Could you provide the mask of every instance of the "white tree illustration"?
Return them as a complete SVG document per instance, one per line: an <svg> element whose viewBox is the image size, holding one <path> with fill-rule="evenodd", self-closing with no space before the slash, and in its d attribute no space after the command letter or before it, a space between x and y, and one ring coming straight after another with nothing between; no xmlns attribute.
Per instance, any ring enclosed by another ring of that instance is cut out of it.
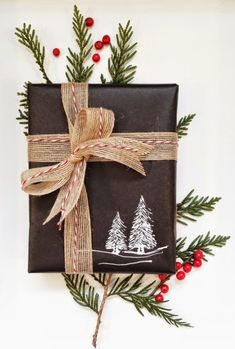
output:
<svg viewBox="0 0 235 349"><path fill-rule="evenodd" d="M147 207L143 196L141 194L141 197L137 208L135 214L132 224L129 240L129 244L128 246L130 250L137 249L137 254L144 254L146 249L153 249L157 244L153 232L151 214L152 214L151 210Z"/></svg>
<svg viewBox="0 0 235 349"><path fill-rule="evenodd" d="M121 253L119 252L127 249L126 238L124 234L126 227L120 217L120 215L118 211L117 213L113 220L112 225L109 231L109 235L105 245L106 249L113 249L112 253L117 254Z"/></svg>

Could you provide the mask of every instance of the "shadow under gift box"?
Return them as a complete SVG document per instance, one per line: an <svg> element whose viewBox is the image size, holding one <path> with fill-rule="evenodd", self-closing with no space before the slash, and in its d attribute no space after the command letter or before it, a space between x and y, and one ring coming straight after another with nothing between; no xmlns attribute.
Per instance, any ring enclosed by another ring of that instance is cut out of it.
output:
<svg viewBox="0 0 235 349"><path fill-rule="evenodd" d="M176 215L176 160L158 160L156 161L142 161L147 176L145 177L119 163L109 162L88 162L85 181L89 202L92 230L92 240L93 250L102 252L93 252L93 266L94 272L137 273L175 273ZM111 109L115 115L115 124L113 132L176 132L176 121L178 90L177 84L145 84L111 85L89 84L88 107L100 107ZM63 232L57 229L58 216L43 226L43 222L48 215L58 193L58 191L39 197L30 196L29 262L28 268L29 272L64 272L64 247ZM141 195L145 198L146 206L152 210L152 228L157 244L156 248L167 246L160 254L155 254L149 258L137 259L130 258L128 253L121 253L122 256L103 252L108 252L105 247L110 228L117 211L127 228L125 232L128 241L133 220ZM61 98L61 84L29 84L29 134L61 134L68 133L67 121ZM30 162L29 168L51 165L47 163L40 163ZM151 262L140 262L145 260L151 260ZM139 262L133 264L133 260Z"/></svg>

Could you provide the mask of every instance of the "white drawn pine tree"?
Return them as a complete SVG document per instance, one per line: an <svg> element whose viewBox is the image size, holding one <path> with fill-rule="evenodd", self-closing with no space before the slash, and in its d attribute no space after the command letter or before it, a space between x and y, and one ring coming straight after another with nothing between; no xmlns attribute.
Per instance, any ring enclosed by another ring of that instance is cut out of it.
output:
<svg viewBox="0 0 235 349"><path fill-rule="evenodd" d="M153 234L153 227L151 223L152 222L151 215L152 214L151 210L147 207L143 196L141 196L137 209L136 209L134 218L132 224L129 240L129 244L128 246L130 250L137 249L137 254L144 254L146 249L153 249L157 244L155 238Z"/></svg>
<svg viewBox="0 0 235 349"><path fill-rule="evenodd" d="M126 250L127 249L126 238L124 234L126 227L120 217L120 215L118 211L116 215L113 220L112 225L109 231L109 235L105 245L106 249L113 249L112 253L117 254L119 254L122 250Z"/></svg>

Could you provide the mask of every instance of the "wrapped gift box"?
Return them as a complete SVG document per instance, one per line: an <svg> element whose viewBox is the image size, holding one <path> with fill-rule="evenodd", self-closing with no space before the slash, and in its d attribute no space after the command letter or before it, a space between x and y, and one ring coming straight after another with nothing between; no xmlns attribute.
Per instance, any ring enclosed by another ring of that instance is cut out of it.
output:
<svg viewBox="0 0 235 349"><path fill-rule="evenodd" d="M142 163L146 173L146 177L118 163L110 162L88 162L85 181L89 202L92 230L93 266L94 272L141 273L175 273L175 234L176 212L176 160L158 160L156 161L146 161ZM177 84L145 85L126 85L122 86L91 84L89 88L89 107L101 107L113 110L115 117L115 124L113 132L176 132L176 119L178 88ZM58 231L57 226L58 216L46 224L42 224L54 203L58 192L54 192L44 196L30 196L29 268L29 272L64 272L64 248L63 231ZM61 99L61 84L29 84L29 135L68 133L67 122ZM143 246L138 238L136 230L140 224L145 225L148 241L147 248ZM40 167L42 163L30 162L29 167ZM119 242L115 245L113 241L118 238Z"/></svg>

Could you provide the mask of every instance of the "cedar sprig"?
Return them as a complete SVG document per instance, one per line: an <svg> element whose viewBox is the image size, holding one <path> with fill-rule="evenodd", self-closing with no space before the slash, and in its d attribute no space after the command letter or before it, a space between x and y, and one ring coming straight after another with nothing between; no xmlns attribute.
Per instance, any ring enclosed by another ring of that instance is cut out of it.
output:
<svg viewBox="0 0 235 349"><path fill-rule="evenodd" d="M62 274L65 280L67 286L73 298L79 305L90 308L92 310L96 313L98 314L99 296L94 287L89 284L84 275L76 274L77 275L62 273L64 274Z"/></svg>
<svg viewBox="0 0 235 349"><path fill-rule="evenodd" d="M46 83L51 83L51 82L47 75L44 67L45 53L45 47L41 45L38 36L35 31L36 30L32 28L31 24L27 25L24 22L22 28L16 28L15 34L18 38L18 41L25 46L31 51L40 70Z"/></svg>
<svg viewBox="0 0 235 349"><path fill-rule="evenodd" d="M79 49L78 53L68 48L69 54L67 57L69 63L66 67L67 69L66 76L68 81L83 82L88 81L88 80L92 74L93 70L94 64L86 66L86 63L90 55L92 49L91 38L91 33L88 32L88 28L86 26L84 18L80 12L77 6L75 4L73 14L73 28L76 38L76 42Z"/></svg>
<svg viewBox="0 0 235 349"><path fill-rule="evenodd" d="M186 322L181 318L177 315L173 313L171 309L163 307L163 306L158 304L153 297L148 297L144 299L143 305L150 313L151 314L159 317L165 320L168 324L173 325L177 327L192 327L191 323Z"/></svg>
<svg viewBox="0 0 235 349"><path fill-rule="evenodd" d="M122 299L129 302L133 304L138 312L143 316L144 315L143 310L144 310L150 313L151 315L158 316L166 321L168 324L173 325L177 327L190 327L192 326L188 323L184 321L177 315L173 313L171 309L163 307L161 302L161 304L160 304L156 302L154 297L151 295L146 296L141 294L142 288L140 292L131 292L130 290L125 292L120 292L122 293L118 294ZM150 286L148 285L145 287L147 288Z"/></svg>
<svg viewBox="0 0 235 349"><path fill-rule="evenodd" d="M28 134L29 113L29 109L28 92L28 82L25 82L23 86L23 90L22 92L18 92L17 94L20 98L19 103L19 108L20 106L19 110L18 108L19 116L15 119L18 120L20 124L24 126L24 135L27 136Z"/></svg>
<svg viewBox="0 0 235 349"><path fill-rule="evenodd" d="M188 130L189 126L196 115L197 114L189 114L181 118L180 119L177 125L177 129L178 137L179 139L188 134Z"/></svg>
<svg viewBox="0 0 235 349"><path fill-rule="evenodd" d="M187 225L187 221L196 221L198 217L202 216L206 212L213 211L217 202L222 198L218 197L215 197L209 198L209 196L204 197L204 196L200 197L197 195L193 195L194 191L195 190L191 190L181 202L177 204L177 221L182 224Z"/></svg>
<svg viewBox="0 0 235 349"><path fill-rule="evenodd" d="M124 28L119 22L118 31L116 35L116 46L110 44L111 52L111 56L108 60L108 70L111 77L110 83L117 84L126 84L133 80L136 72L137 67L128 63L135 55L137 51L136 50L137 42L132 44L132 40L133 32L132 27L129 20ZM107 83L105 78L101 73L101 83Z"/></svg>
<svg viewBox="0 0 235 349"><path fill-rule="evenodd" d="M214 247L220 248L225 246L227 242L230 238L230 236L218 235L211 235L209 231L206 235L200 235L195 238L188 246L185 250L184 248L186 243L186 237L177 239L176 248L176 253L177 257L181 259L184 263L189 261L193 258L193 253L197 250L201 250L203 251L205 255L214 255L213 250ZM204 255L204 260L207 261L206 257Z"/></svg>
<svg viewBox="0 0 235 349"><path fill-rule="evenodd" d="M143 316L144 314L143 312L144 310L150 313L151 315L158 316L163 319L168 323L177 327L183 326L190 327L190 324L184 321L179 317L171 312L171 309L164 308L163 306L156 302L152 294L153 291L156 287L156 279L146 285L144 279L144 274L142 274L136 278L132 273L123 279L117 278L116 279L110 289L108 296L119 296L124 300L133 304L138 312Z"/></svg>
<svg viewBox="0 0 235 349"><path fill-rule="evenodd" d="M158 316L163 319L168 323L177 327L183 326L190 327L191 325L183 320L179 317L171 312L171 309L166 308L156 302L153 295L153 291L157 286L156 280L146 284L144 280L144 274L142 274L136 278L136 275L130 274L123 278L119 277L115 278L109 288L108 297L117 296L128 302L133 304L137 311L143 316L144 314L144 310L155 316ZM95 309L93 307L95 291L93 286L88 286L88 283L83 276L76 275L70 275L63 273L67 286L75 301L81 305L90 308L98 314L99 309L98 300L99 302L98 293L96 297L97 297ZM92 274L93 278L104 287L106 279L104 272L98 274ZM86 290L90 290L90 293Z"/></svg>

